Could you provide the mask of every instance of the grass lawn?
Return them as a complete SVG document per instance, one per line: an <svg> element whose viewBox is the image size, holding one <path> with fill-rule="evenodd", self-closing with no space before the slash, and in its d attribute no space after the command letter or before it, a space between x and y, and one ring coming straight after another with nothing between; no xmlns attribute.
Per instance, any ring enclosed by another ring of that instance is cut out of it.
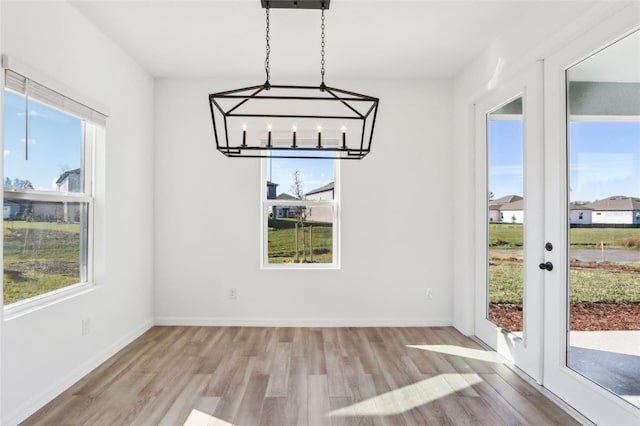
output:
<svg viewBox="0 0 640 426"><path fill-rule="evenodd" d="M61 224L50 222L36 222L10 221L3 224L4 244L4 272L3 276L4 296L4 304L10 304L31 297L80 282L79 268L80 264L80 224Z"/></svg>
<svg viewBox="0 0 640 426"><path fill-rule="evenodd" d="M627 302L640 303L640 272L572 267L570 271L570 303L587 302L609 302L616 303ZM491 303L522 303L523 269L521 254L516 252L512 255L507 252L491 254L489 273L489 291ZM640 250L640 228L570 228L571 247L575 249L582 248L598 248L601 241L609 248L632 250ZM523 226L516 224L489 224L489 235L490 247L497 249L523 249ZM637 268L640 264L624 263Z"/></svg>
<svg viewBox="0 0 640 426"><path fill-rule="evenodd" d="M627 302L640 303L640 276L639 272L604 270L606 269L580 268L571 267L570 272L570 303L587 302L609 302L616 303ZM489 291L491 303L522 303L522 288L523 264L512 257L501 257L491 257L489 272Z"/></svg>
<svg viewBox="0 0 640 426"><path fill-rule="evenodd" d="M268 238L268 259L269 263L294 263L296 258L296 246L295 219L278 219L269 221ZM333 233L333 228L331 223L312 222L305 222L304 230L305 234L306 263L332 263ZM302 228L298 229L298 255L299 262L304 262L303 253L303 247ZM312 251L311 250L311 243L313 244Z"/></svg>
<svg viewBox="0 0 640 426"><path fill-rule="evenodd" d="M572 248L597 248L601 241L605 243L605 247L625 249L640 249L640 228L570 228L570 240ZM493 223L489 225L489 243L491 247L500 248L521 248L523 244L523 226L518 224L495 224Z"/></svg>

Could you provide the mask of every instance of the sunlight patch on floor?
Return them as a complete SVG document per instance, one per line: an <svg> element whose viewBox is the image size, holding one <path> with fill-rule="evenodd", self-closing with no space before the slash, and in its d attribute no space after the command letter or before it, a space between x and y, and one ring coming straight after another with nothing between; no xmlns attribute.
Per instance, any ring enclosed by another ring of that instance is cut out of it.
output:
<svg viewBox="0 0 640 426"><path fill-rule="evenodd" d="M400 414L460 391L482 382L482 378L476 374L440 374L440 375L432 377L351 405L343 408L331 411L328 415L329 417L348 416L383 416Z"/></svg>
<svg viewBox="0 0 640 426"><path fill-rule="evenodd" d="M474 349L451 345L407 345L407 347L456 356L494 363L504 363L504 358L496 352L487 351L479 349Z"/></svg>
<svg viewBox="0 0 640 426"><path fill-rule="evenodd" d="M193 409L185 422L183 426L234 426L233 424L222 420L215 417L211 415L207 414L195 409Z"/></svg>

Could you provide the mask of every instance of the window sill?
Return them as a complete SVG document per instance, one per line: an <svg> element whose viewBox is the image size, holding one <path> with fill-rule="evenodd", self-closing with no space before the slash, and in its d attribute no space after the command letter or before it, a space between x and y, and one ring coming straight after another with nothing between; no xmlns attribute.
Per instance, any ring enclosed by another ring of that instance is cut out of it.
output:
<svg viewBox="0 0 640 426"><path fill-rule="evenodd" d="M93 283L78 283L73 285L17 302L4 306L4 320L9 321L37 311L42 309L91 291L97 286Z"/></svg>
<svg viewBox="0 0 640 426"><path fill-rule="evenodd" d="M341 270L340 265L336 264L315 264L309 263L305 264L303 263L299 264L283 263L281 264L265 264L261 265L261 269L266 270Z"/></svg>

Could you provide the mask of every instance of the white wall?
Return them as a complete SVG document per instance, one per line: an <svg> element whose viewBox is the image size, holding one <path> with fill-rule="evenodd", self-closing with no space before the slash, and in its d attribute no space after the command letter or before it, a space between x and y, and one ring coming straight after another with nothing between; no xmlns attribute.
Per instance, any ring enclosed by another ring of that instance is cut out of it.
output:
<svg viewBox="0 0 640 426"><path fill-rule="evenodd" d="M592 224L592 210L570 210L570 224ZM582 218L579 217L582 215Z"/></svg>
<svg viewBox="0 0 640 426"><path fill-rule="evenodd" d="M5 320L2 325L2 424L9 425L18 422L150 326L153 317L153 80L114 44L100 33L70 6L65 2L2 2L2 52L106 107L109 111L106 146L104 150L106 169L99 171L102 178L96 202L97 289L14 319ZM87 336L81 337L81 321L86 318L91 319L91 333Z"/></svg>
<svg viewBox="0 0 640 426"><path fill-rule="evenodd" d="M594 211L592 214L592 224L631 224L635 223L634 217L635 213L634 211Z"/></svg>
<svg viewBox="0 0 640 426"><path fill-rule="evenodd" d="M260 160L226 158L215 149L207 95L214 92L250 85L255 81L207 80L161 80L156 82L156 211L155 233L156 318L160 324L358 325L451 324L452 225L449 215L436 213L450 211L452 174L451 159L452 100L450 81L360 81L330 82L336 86L379 97L381 101L371 154L361 161L343 161L341 165L342 253L340 270L260 270ZM238 289L238 300L227 298L230 286ZM432 288L433 300L425 300L426 287Z"/></svg>

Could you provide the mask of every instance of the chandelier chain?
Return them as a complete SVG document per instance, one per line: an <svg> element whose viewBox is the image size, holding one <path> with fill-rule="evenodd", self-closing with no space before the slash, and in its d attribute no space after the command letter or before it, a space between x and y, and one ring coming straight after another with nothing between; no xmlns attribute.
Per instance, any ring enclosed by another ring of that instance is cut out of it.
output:
<svg viewBox="0 0 640 426"><path fill-rule="evenodd" d="M266 82L269 83L270 79L270 34L269 36L270 27L269 6L266 9L266 53L265 66L266 78Z"/></svg>
<svg viewBox="0 0 640 426"><path fill-rule="evenodd" d="M324 2L321 11L321 71L322 87L325 83L324 81L325 71L325 13Z"/></svg>

